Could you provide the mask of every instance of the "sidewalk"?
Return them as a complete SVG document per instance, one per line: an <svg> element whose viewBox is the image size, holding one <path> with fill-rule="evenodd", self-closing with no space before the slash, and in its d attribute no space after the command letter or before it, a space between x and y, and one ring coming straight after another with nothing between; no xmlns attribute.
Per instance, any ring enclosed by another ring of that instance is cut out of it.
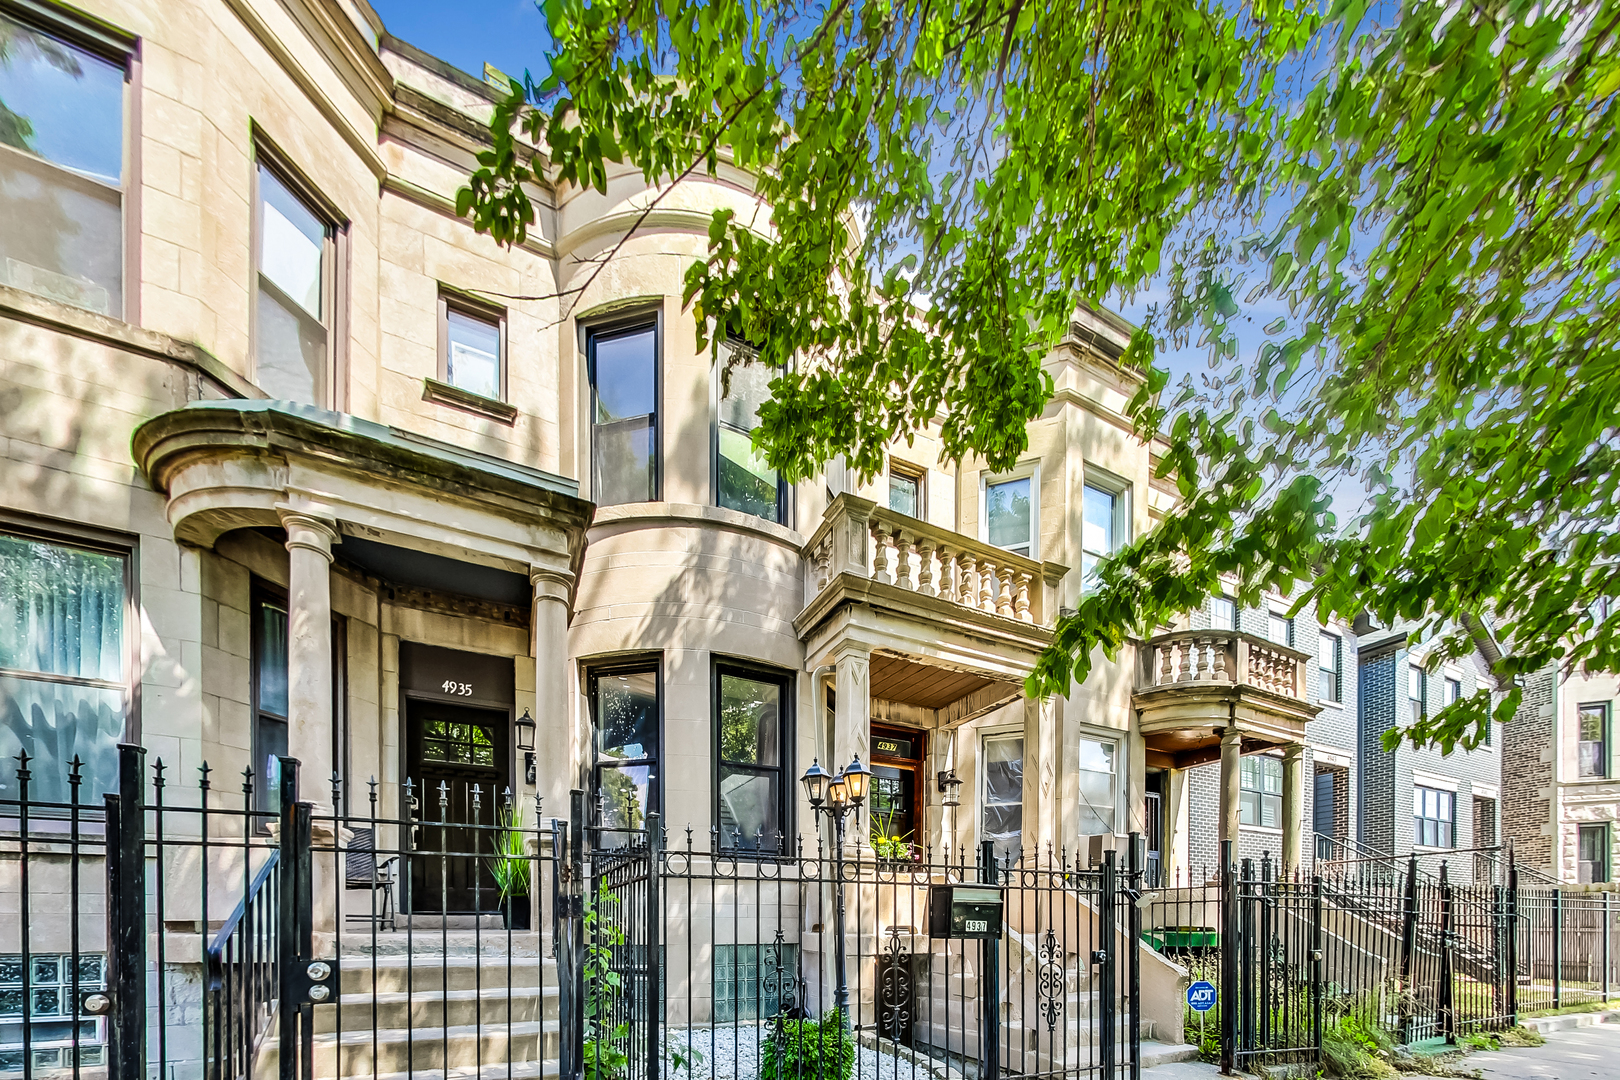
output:
<svg viewBox="0 0 1620 1080"><path fill-rule="evenodd" d="M1468 1054L1463 1067L1478 1069L1485 1080L1611 1080L1620 1075L1620 1023L1607 1023L1548 1033L1545 1046L1512 1048L1499 1051L1480 1051ZM1163 1065L1142 1070L1142 1080L1213 1080L1220 1075L1218 1066L1195 1061ZM1420 1076L1406 1074L1402 1080L1426 1080Z"/></svg>

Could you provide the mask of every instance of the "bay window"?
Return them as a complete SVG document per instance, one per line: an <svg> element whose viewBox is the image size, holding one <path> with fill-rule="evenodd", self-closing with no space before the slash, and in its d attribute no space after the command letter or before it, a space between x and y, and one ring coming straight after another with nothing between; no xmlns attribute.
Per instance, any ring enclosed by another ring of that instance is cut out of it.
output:
<svg viewBox="0 0 1620 1080"><path fill-rule="evenodd" d="M656 661L637 665L593 670L588 677L588 693L593 729L592 795L601 809L600 825L607 829L645 829L647 813L657 808L661 720L659 679Z"/></svg>
<svg viewBox="0 0 1620 1080"><path fill-rule="evenodd" d="M1094 579L1097 564L1129 541L1128 493L1124 490L1087 483L1083 489L1082 555L1081 566L1083 584L1090 584Z"/></svg>
<svg viewBox="0 0 1620 1080"><path fill-rule="evenodd" d="M716 369L718 400L718 419L715 430L716 504L776 523L784 523L786 486L775 469L770 467L763 454L753 449L752 432L758 427L760 406L771 398L770 383L775 373L762 362L743 357L726 369L728 358L742 351L739 346L722 347L722 358Z"/></svg>
<svg viewBox="0 0 1620 1080"><path fill-rule="evenodd" d="M636 326L587 330L586 338L588 374L591 388L591 414L592 501L601 506L657 500L660 494L658 409L659 387L659 335L656 320Z"/></svg>
<svg viewBox="0 0 1620 1080"><path fill-rule="evenodd" d="M789 790L784 778L788 757L789 678L726 665L717 665L715 676L715 739L717 751L716 817L722 850L781 853L788 830L786 798Z"/></svg>

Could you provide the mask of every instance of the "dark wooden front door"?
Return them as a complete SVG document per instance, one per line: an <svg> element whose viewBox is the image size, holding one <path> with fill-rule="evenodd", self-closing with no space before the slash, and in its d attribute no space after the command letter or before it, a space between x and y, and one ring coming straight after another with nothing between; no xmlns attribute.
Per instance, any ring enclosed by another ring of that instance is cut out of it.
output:
<svg viewBox="0 0 1620 1080"><path fill-rule="evenodd" d="M417 913L494 913L500 910L499 895L488 864L510 781L509 718L506 711L411 699L407 711L407 764L416 799L413 849L410 858L410 911Z"/></svg>

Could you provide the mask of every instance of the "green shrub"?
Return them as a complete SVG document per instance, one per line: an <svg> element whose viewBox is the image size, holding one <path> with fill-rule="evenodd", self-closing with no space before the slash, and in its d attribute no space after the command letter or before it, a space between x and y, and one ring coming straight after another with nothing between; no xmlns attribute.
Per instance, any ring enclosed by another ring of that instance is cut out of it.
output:
<svg viewBox="0 0 1620 1080"><path fill-rule="evenodd" d="M761 1051L760 1080L848 1080L852 1075L856 1052L855 1039L844 1023L841 1013L835 1008L822 1016L820 1020L779 1018Z"/></svg>

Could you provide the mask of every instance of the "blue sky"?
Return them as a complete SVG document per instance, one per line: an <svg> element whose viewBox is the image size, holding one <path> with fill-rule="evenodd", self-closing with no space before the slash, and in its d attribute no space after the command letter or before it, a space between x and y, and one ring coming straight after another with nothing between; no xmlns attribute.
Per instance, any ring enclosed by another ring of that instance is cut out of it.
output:
<svg viewBox="0 0 1620 1080"><path fill-rule="evenodd" d="M543 67L543 53L549 41L543 17L532 0L372 0L372 5L391 34L480 78L486 62L513 76L520 77L525 69L539 72Z"/></svg>

